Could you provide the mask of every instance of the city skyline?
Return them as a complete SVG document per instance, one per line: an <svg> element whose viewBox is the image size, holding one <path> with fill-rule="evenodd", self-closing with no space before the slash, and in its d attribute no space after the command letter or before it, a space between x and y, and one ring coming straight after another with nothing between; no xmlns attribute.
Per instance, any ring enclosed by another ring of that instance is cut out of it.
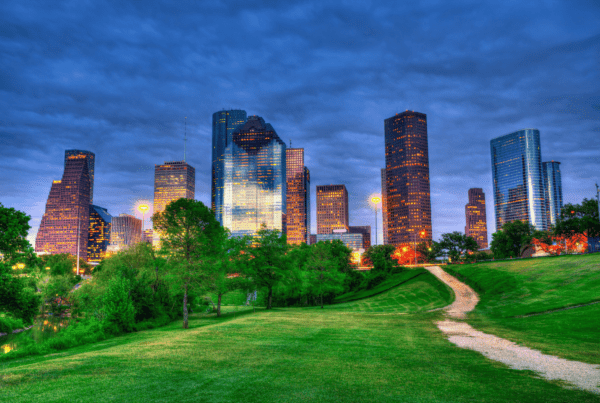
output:
<svg viewBox="0 0 600 403"><path fill-rule="evenodd" d="M426 113L428 122L433 238L438 240L441 233L463 230L467 189L476 187L493 196L489 140L531 126L540 130L544 161L560 160L564 203L578 203L595 195L594 182L600 182L600 145L592 140L598 136L600 115L598 53L600 48L599 7L591 3L540 5L408 5L401 10L386 1L374 6L351 4L344 8L313 4L270 5L258 3L237 6L232 13L217 4L204 7L168 5L163 11L116 5L103 10L84 3L67 8L54 5L3 4L0 16L7 34L0 38L0 49L5 59L0 94L4 115L0 125L0 202L32 215L30 240L35 238L52 180L61 179L65 149L88 150L96 154L93 202L115 216L125 212L142 216L133 210L138 199L152 201L154 164L183 160L185 120L187 116L187 161L196 168L196 198L211 206L211 114L223 108L239 108L264 117L273 125L284 142L305 148L305 165L311 169L311 228L316 228L316 184L344 183L350 192L350 225L375 225L368 195L381 192L380 170L384 165L383 119L408 109ZM488 240L495 229L493 203L487 202ZM381 208L377 239L382 240Z"/></svg>

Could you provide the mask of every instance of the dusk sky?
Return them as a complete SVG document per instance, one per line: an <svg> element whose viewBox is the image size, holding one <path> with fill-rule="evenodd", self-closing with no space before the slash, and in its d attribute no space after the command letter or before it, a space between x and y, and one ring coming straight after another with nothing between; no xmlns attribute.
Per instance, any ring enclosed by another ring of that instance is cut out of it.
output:
<svg viewBox="0 0 600 403"><path fill-rule="evenodd" d="M238 108L263 117L289 146L304 148L311 175L312 233L316 233L316 185L345 184L350 196L350 225L374 225L374 213L367 203L369 195L381 192L380 169L385 166L383 120L401 111L414 110L427 114L433 227L434 240L447 231L464 231L468 188L482 187L486 195L489 239L495 230L490 149L490 139L524 128L540 129L542 161L560 160L565 203L595 197L595 183L600 181L600 1L584 1L422 2L337 2L251 1L169 2L3 1L0 5L0 202L30 214L32 245L43 214L52 181L62 178L65 149L89 150L96 154L94 204L107 208L113 216L131 212L137 200L153 201L154 164L183 159L184 120L187 116L187 161L196 168L196 199L210 206L211 114L222 109Z"/></svg>

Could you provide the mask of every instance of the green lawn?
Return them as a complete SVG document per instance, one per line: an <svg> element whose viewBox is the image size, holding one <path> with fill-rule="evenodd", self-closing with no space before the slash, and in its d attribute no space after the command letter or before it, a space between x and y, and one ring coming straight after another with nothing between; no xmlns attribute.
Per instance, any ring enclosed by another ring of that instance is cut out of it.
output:
<svg viewBox="0 0 600 403"><path fill-rule="evenodd" d="M479 293L481 300L473 313L469 315L469 323L481 330L540 350L546 353L572 359L596 364L600 364L600 303L566 310L557 309L600 301L600 254L589 255L556 257L450 266L449 272L456 271L463 281L472 286Z"/></svg>

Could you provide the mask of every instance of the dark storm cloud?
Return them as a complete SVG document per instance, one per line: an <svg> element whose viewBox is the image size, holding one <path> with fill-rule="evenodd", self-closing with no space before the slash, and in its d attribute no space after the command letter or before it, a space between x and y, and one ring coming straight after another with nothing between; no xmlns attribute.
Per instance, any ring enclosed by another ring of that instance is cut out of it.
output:
<svg viewBox="0 0 600 403"><path fill-rule="evenodd" d="M6 2L0 6L0 202L30 213L34 228L39 224L52 180L62 176L64 150L72 147L96 152L95 203L108 208L113 215L129 211L137 199L152 200L154 165L183 158L184 117L187 117L187 159L196 169L196 197L206 203L210 202L211 114L222 108L242 108L272 124L286 144L305 148L307 165L311 172L314 210L314 185L344 183L350 192L351 224L374 224L373 212L365 202L371 193L380 192L380 170L384 165L383 120L406 109L427 113L434 234L464 229L464 208L469 187L482 187L487 195L489 230L494 231L489 139L526 127L540 128L543 160L561 160L565 200L572 203L593 195L593 182L598 180L600 123L600 29L597 25L600 9L596 2L547 3L507 2L497 3L432 1L400 6L395 2L302 2L254 1L97 3L93 2L19 2Z"/></svg>

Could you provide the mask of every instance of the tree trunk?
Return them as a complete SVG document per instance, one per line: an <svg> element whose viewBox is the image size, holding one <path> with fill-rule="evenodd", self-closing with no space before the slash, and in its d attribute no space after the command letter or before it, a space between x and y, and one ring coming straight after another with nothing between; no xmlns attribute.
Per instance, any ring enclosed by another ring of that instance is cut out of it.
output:
<svg viewBox="0 0 600 403"><path fill-rule="evenodd" d="M187 283L184 287L183 308L183 328L186 329L189 327L188 322L188 310L187 306L188 298L188 288Z"/></svg>
<svg viewBox="0 0 600 403"><path fill-rule="evenodd" d="M268 300L267 309L271 309L272 307L272 287L269 287L268 296Z"/></svg>
<svg viewBox="0 0 600 403"><path fill-rule="evenodd" d="M217 317L220 317L221 315L221 306L222 294L220 293L218 293L217 311Z"/></svg>

